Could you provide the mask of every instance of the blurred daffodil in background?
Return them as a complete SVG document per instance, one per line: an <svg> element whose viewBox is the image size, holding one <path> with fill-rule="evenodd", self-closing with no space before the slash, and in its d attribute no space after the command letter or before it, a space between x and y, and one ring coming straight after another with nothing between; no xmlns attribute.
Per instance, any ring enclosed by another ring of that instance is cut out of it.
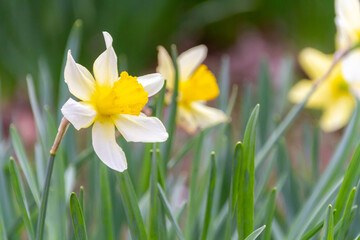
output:
<svg viewBox="0 0 360 240"><path fill-rule="evenodd" d="M348 84L344 79L342 75L340 64L337 64L326 80L322 83L319 86L311 96L306 105L309 108L322 110L323 112L320 122L320 126L324 131L328 132L337 130L345 126L348 122L355 106L355 99L349 88ZM333 60L333 55L327 55L315 49L307 48L302 50L299 56L299 62L302 67L311 80L307 80L307 79L299 81L289 92L289 100L295 103L300 103L310 91L317 79L323 76L330 67Z"/></svg>
<svg viewBox="0 0 360 240"><path fill-rule="evenodd" d="M217 84L216 79L212 72L202 63L205 59L207 55L207 47L204 45L199 45L188 50L179 55L178 60L177 58L179 73L179 90L177 114L177 124L179 125L189 133L193 133L199 128L204 129L218 124L227 121L228 118L224 112L218 109L206 106L206 102L215 99L219 94L219 88ZM162 46L158 46L158 63L157 72L161 74L167 81L167 89L168 91L166 99L169 104L171 97L174 88L175 78L175 72L173 63L167 51Z"/></svg>
<svg viewBox="0 0 360 240"><path fill-rule="evenodd" d="M312 95L306 105L308 108L319 109L323 111L320 121L320 127L327 132L335 131L345 126L349 121L356 103L355 96L360 96L360 49L355 49L345 56L334 68L331 73ZM337 27L336 44L338 51L345 51L359 42L360 36L360 5L358 0L335 0L335 7L336 15L335 22ZM307 48L300 53L299 58L300 65L312 80L301 80L289 91L289 98L292 102L297 103L301 102L310 91L316 80L326 73L334 60L333 55L326 55L315 49Z"/></svg>
<svg viewBox="0 0 360 240"><path fill-rule="evenodd" d="M93 147L97 155L108 167L121 172L127 169L127 162L124 152L116 142L115 135L115 126L127 141L138 142L164 142L168 137L167 132L161 121L157 118L153 117L148 117L144 114L140 112L148 101L148 98L156 93L162 88L164 81L163 77L159 74L151 74L140 77L135 77L131 76L126 72L122 72L119 77L117 66L117 57L112 46L112 38L109 33L103 32L107 49L95 60L93 68L95 79L86 68L76 63L69 50L64 76L70 92L81 101L78 102L71 98L66 102L62 108L62 112L77 130L88 127L93 124L92 133L92 141Z"/></svg>

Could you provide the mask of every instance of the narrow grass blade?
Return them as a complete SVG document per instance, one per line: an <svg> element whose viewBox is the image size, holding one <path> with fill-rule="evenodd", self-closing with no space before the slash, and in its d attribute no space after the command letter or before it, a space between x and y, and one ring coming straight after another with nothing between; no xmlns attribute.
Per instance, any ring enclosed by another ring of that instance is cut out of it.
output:
<svg viewBox="0 0 360 240"><path fill-rule="evenodd" d="M113 211L111 197L109 182L108 171L107 167L103 164L101 164L100 169L100 184L102 204L101 203L102 209L102 222L104 230L103 235L104 239L106 239L110 240L114 239L113 218ZM83 191L80 191L80 202L81 208L83 211Z"/></svg>
<svg viewBox="0 0 360 240"><path fill-rule="evenodd" d="M244 138L243 159L240 163L241 164L240 171L240 178L238 183L238 187L239 191L238 194L237 223L238 235L239 239L243 239L250 235L253 231L254 213L254 190L255 170L254 166L256 133L258 114L259 116L259 105L257 105L252 112L247 125L245 132Z"/></svg>
<svg viewBox="0 0 360 240"><path fill-rule="evenodd" d="M191 168L190 183L188 208L186 225L185 232L185 239L189 240L193 238L193 233L195 225L196 225L198 209L196 209L196 194L198 190L197 188L197 184L199 169L199 165L201 156L201 152L203 140L204 132L202 131L201 130L198 140L196 144L194 156Z"/></svg>
<svg viewBox="0 0 360 240"><path fill-rule="evenodd" d="M200 239L202 240L206 240L207 238L208 230L210 223L211 217L212 204L214 193L216 182L216 167L215 154L213 151L211 154L211 165L210 172L209 185L207 199L205 216L202 234Z"/></svg>
<svg viewBox="0 0 360 240"><path fill-rule="evenodd" d="M84 240L88 239L87 234L85 222L82 209L81 208L79 201L76 194L72 193L70 197L70 210L75 238L77 240Z"/></svg>
<svg viewBox="0 0 360 240"><path fill-rule="evenodd" d="M147 239L146 229L141 214L139 207L137 198L129 175L127 170L119 174L120 190L120 194L121 198L125 211L132 239Z"/></svg>
<svg viewBox="0 0 360 240"><path fill-rule="evenodd" d="M358 180L359 179L360 163L360 143L359 143L352 157L346 172L341 186L339 192L338 196L336 200L335 207L336 211L334 215L334 223L336 224L340 218L341 215L344 208L350 192L351 192L354 185Z"/></svg>
<svg viewBox="0 0 360 240"><path fill-rule="evenodd" d="M354 187L351 191L347 200L347 201L346 205L344 209L344 213L340 221L339 220L340 226L339 231L337 234L337 239L345 239L346 234L351 223L350 218L351 220L351 214L353 203L355 198L356 188ZM335 214L336 216L336 211Z"/></svg>
<svg viewBox="0 0 360 240"><path fill-rule="evenodd" d="M258 80L259 87L259 91L258 95L259 103L262 108L261 112L259 114L259 132L260 142L263 143L265 142L268 135L269 126L270 126L272 107L272 97L271 82L269 70L269 65L267 60L263 60L260 68Z"/></svg>
<svg viewBox="0 0 360 240"><path fill-rule="evenodd" d="M162 226L162 221L163 223L162 216L161 205L159 205L158 196L158 171L157 160L156 147L156 143L153 144L153 149L151 152L151 165L150 188L150 207L149 212L150 210L149 219L149 228L148 230L150 239L166 239L166 235L165 226Z"/></svg>
<svg viewBox="0 0 360 240"><path fill-rule="evenodd" d="M246 240L254 240L258 238L258 237L263 231L266 227L265 225L261 227L252 232L249 236L244 239Z"/></svg>
<svg viewBox="0 0 360 240"><path fill-rule="evenodd" d="M163 155L164 164L167 164L170 159L171 152L176 126L177 105L179 81L179 73L177 59L177 53L176 46L172 44L171 49L171 53L174 66L174 74L175 72L174 80L175 78L174 84L174 88L172 94L171 104L170 104L168 117L167 122L168 123L166 127L167 130L169 135L168 139L164 145L163 144L164 147L162 157Z"/></svg>
<svg viewBox="0 0 360 240"><path fill-rule="evenodd" d="M238 193L238 184L240 177L240 171L241 163L243 159L243 145L240 141L236 145L232 162L232 166L231 183L230 187L229 204L229 210L227 215L227 219L225 231L225 238L223 239L227 240L231 239L233 220L235 213L237 201Z"/></svg>
<svg viewBox="0 0 360 240"><path fill-rule="evenodd" d="M38 206L40 205L40 195L38 187L36 183L35 177L29 164L29 161L25 152L25 150L19 134L14 125L10 125L10 133L12 144L13 147L16 155L19 161L21 168L22 169L26 180L29 186L34 199Z"/></svg>
<svg viewBox="0 0 360 240"><path fill-rule="evenodd" d="M168 163L168 169L171 169L175 167L186 155L187 154L191 151L197 141L198 137L199 136L196 136L187 141L184 145L179 151Z"/></svg>
<svg viewBox="0 0 360 240"><path fill-rule="evenodd" d="M238 198L238 192L239 186L238 186L240 178L241 164L243 160L243 144L239 141L236 145L234 153L233 161L232 166L233 171L232 174L230 199L231 212L234 214Z"/></svg>
<svg viewBox="0 0 360 240"><path fill-rule="evenodd" d="M138 187L136 189L138 196L142 196L147 190L149 186L151 170L151 156L149 153L151 150L153 146L153 144L151 143L146 143L144 146L144 151L143 149L144 154L143 155L141 169L140 178L137 184L138 184Z"/></svg>
<svg viewBox="0 0 360 240"><path fill-rule="evenodd" d="M322 233L321 240L333 240L334 238L334 231L333 233L334 227L334 222L333 209L331 205L329 205L327 209L326 215L324 220L324 224Z"/></svg>
<svg viewBox="0 0 360 240"><path fill-rule="evenodd" d="M62 115L60 112L61 107L69 96L69 93L67 85L64 80L64 70L67 59L68 50L71 50L72 55L75 60L77 59L80 51L80 44L81 40L82 28L83 24L81 20L76 20L73 25L70 32L69 37L68 37L62 63L59 85L58 106L59 112L58 116L58 120L60 120Z"/></svg>
<svg viewBox="0 0 360 240"><path fill-rule="evenodd" d="M226 55L222 57L221 61L221 65L219 81L220 94L218 99L219 103L219 107L222 111L226 112L228 105L229 94L230 84L230 61L229 56Z"/></svg>
<svg viewBox="0 0 360 240"><path fill-rule="evenodd" d="M266 208L266 215L265 220L266 228L264 234L262 238L264 240L270 240L271 238L271 230L272 222L274 217L275 209L276 192L276 188L273 188L272 192L271 193L269 201Z"/></svg>
<svg viewBox="0 0 360 240"><path fill-rule="evenodd" d="M268 155L273 148L273 147L278 141L303 109L305 106L308 100L316 88L312 88L310 92L306 95L305 99L300 103L294 106L289 112L284 119L276 128L256 155L255 164L255 168L257 168L261 163Z"/></svg>
<svg viewBox="0 0 360 240"><path fill-rule="evenodd" d="M166 197L164 190L163 190L161 185L158 183L157 185L159 193L160 199L164 207L166 213L174 228L179 239L179 240L183 240L184 239L182 235L181 230L177 222L176 218L171 209L171 207Z"/></svg>
<svg viewBox="0 0 360 240"><path fill-rule="evenodd" d="M45 223L46 213L47 208L49 191L52 173L53 171L54 162L55 158L55 154L50 154L47 168L47 172L45 181L42 194L41 201L40 209L37 224L36 239L38 240L42 240L43 238L44 227Z"/></svg>
<svg viewBox="0 0 360 240"><path fill-rule="evenodd" d="M84 187L82 186L80 186L80 189L79 200L81 208L83 211L84 213Z"/></svg>
<svg viewBox="0 0 360 240"><path fill-rule="evenodd" d="M324 225L324 221L321 222L317 224L305 234L301 237L301 240L308 240L310 239L322 229Z"/></svg>
<svg viewBox="0 0 360 240"><path fill-rule="evenodd" d="M26 199L24 189L22 183L20 174L17 166L14 160L15 159L10 158L10 166L9 166L11 181L17 202L21 212L22 216L28 235L29 239L34 239L35 235L34 234L34 230L32 224L30 215Z"/></svg>
<svg viewBox="0 0 360 240"><path fill-rule="evenodd" d="M34 115L35 121L40 138L40 140L44 148L48 149L50 147L46 145L46 137L45 128L42 126L45 126L43 119L43 116L40 110L38 102L36 95L33 79L31 75L27 75L26 78L28 89L28 91L31 107Z"/></svg>
<svg viewBox="0 0 360 240"><path fill-rule="evenodd" d="M335 151L326 169L314 187L310 196L306 201L306 202L301 209L293 223L288 234L288 239L298 239L307 229L303 227L308 225L309 215L313 215L315 206L318 205L318 202L323 202L320 198L331 192L337 184L343 172L339 171L346 162L353 148L355 143L358 136L358 131L360 123L360 113L359 104L357 104L352 117L348 125L345 130L344 134ZM327 193L325 191L327 188Z"/></svg>
<svg viewBox="0 0 360 240"><path fill-rule="evenodd" d="M7 235L4 223L4 219L2 215L1 208L0 210L0 239L7 240L7 238L8 240Z"/></svg>

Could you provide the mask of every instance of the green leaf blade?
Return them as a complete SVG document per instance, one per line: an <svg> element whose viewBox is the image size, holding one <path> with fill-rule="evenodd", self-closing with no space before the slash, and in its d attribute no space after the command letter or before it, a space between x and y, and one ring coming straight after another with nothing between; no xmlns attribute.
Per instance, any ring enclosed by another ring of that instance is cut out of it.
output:
<svg viewBox="0 0 360 240"><path fill-rule="evenodd" d="M239 239L243 239L250 235L253 231L254 225L254 197L255 163L255 145L256 135L257 121L259 114L259 105L257 105L252 112L247 124L244 137L244 144L243 159L240 164L241 164L240 171L240 179L238 185L239 192L238 193L238 201L237 222Z"/></svg>
<svg viewBox="0 0 360 240"><path fill-rule="evenodd" d="M85 222L83 214L80 203L75 193L72 193L70 197L70 210L72 221L73 226L76 240L88 240L87 235Z"/></svg>

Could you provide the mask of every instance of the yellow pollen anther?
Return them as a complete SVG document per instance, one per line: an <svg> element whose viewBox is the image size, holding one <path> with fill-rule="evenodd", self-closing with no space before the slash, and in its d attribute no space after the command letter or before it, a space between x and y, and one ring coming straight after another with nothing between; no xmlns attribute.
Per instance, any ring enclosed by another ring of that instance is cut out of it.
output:
<svg viewBox="0 0 360 240"><path fill-rule="evenodd" d="M148 93L144 89L142 85L138 82L136 77L132 77L125 71L120 74L120 78L112 86L101 86L97 85L96 89L91 98L91 102L95 107L98 113L99 117L111 117L112 115L125 114L135 115L139 115L141 111L145 105L148 101Z"/></svg>

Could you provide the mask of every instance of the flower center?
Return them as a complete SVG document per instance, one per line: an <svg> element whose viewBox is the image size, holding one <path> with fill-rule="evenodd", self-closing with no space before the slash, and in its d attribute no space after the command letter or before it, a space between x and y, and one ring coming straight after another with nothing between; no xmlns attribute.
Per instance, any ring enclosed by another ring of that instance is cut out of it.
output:
<svg viewBox="0 0 360 240"><path fill-rule="evenodd" d="M208 101L213 99L217 97L219 93L219 89L216 80L215 76L209 71L205 65L200 65L198 68L188 80L180 82L179 88L181 95L180 101L184 103L189 103L195 101Z"/></svg>
<svg viewBox="0 0 360 240"><path fill-rule="evenodd" d="M114 115L122 114L139 115L141 111L145 105L148 101L148 93L144 89L142 85L138 82L136 77L132 77L125 71L120 74L120 79L114 82L113 86L101 86L97 85L96 89L91 98L91 102L95 107L98 113L99 117L108 117Z"/></svg>
<svg viewBox="0 0 360 240"><path fill-rule="evenodd" d="M339 74L335 76L333 82L332 80L331 88L332 92L335 97L339 97L345 95L350 94L349 90L349 86L348 84L343 78L340 74Z"/></svg>

